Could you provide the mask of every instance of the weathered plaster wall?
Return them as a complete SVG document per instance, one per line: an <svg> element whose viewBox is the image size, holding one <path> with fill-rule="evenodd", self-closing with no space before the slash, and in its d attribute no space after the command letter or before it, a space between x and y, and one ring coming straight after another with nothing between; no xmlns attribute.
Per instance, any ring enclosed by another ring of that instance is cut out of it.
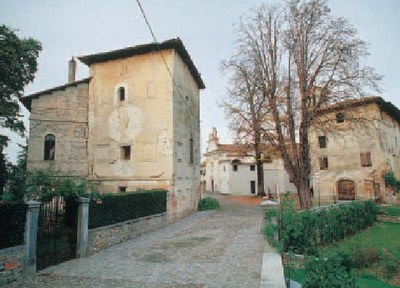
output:
<svg viewBox="0 0 400 288"><path fill-rule="evenodd" d="M199 106L200 96L199 89L189 70L177 53L174 54L173 71L176 86L174 86L173 95L173 145L174 149L173 162L174 188L170 196L171 198L169 209L177 212L177 216L188 213L197 208L197 204L200 197L200 112L200 104ZM192 160L190 154L191 146L192 144Z"/></svg>
<svg viewBox="0 0 400 288"><path fill-rule="evenodd" d="M356 198L361 199L371 199L374 195L373 186L373 182L380 185L380 190L383 196L384 190L384 182L382 181L381 174L386 168L386 161L391 159L385 151L395 151L395 136L399 135L398 126L393 125L393 121L389 121L392 125L384 125L381 120L381 113L379 108L375 103L363 106L354 108L346 113L351 117L362 119L350 124L348 120L343 123L336 123L337 129L330 128L325 130L313 128L309 135L309 139L311 152L312 174L312 179L314 190L314 196L319 197L323 200L330 200L334 197L338 198L337 188L338 180L351 180L355 182ZM361 167L360 153L371 152L372 167ZM328 157L328 170L320 170L319 157ZM327 148L319 148L318 136L327 136ZM335 112L324 116L335 122ZM397 159L392 158L394 162L398 161L398 156ZM397 134L394 130L397 129Z"/></svg>
<svg viewBox="0 0 400 288"><path fill-rule="evenodd" d="M237 171L233 171L233 167L234 166L230 165L229 170L229 189L228 193L236 195L251 195L251 181L256 181L256 191L257 189L257 170L251 171L250 168L250 164L245 162L246 163L241 164L237 166ZM241 159L244 161L246 159Z"/></svg>
<svg viewBox="0 0 400 288"><path fill-rule="evenodd" d="M265 193L271 192L272 194L276 193L297 192L296 188L293 183L290 183L289 176L284 167L283 158L273 157L271 163L263 162L264 176L264 181Z"/></svg>
<svg viewBox="0 0 400 288"><path fill-rule="evenodd" d="M90 175L91 179L102 180L102 191L115 192L120 185L131 191L140 188L163 188L170 189L173 176L172 164L173 142L172 93L172 80L159 53L155 52L106 62L93 64L90 68L90 72L93 79L90 84L89 107L89 151ZM172 67L174 52L169 50L161 52L170 67ZM121 151L121 146L130 146L131 152L130 159L125 160ZM118 100L118 90L121 86L125 88L125 101Z"/></svg>
<svg viewBox="0 0 400 288"><path fill-rule="evenodd" d="M395 174L396 178L400 179L400 124L387 114L387 113L383 112L381 114L380 131L379 135L380 141L381 146L382 156L381 162L386 162Z"/></svg>
<svg viewBox="0 0 400 288"><path fill-rule="evenodd" d="M52 167L70 175L88 176L87 150L88 124L88 115L87 111L88 103L88 84L84 83L68 87L64 90L56 91L50 94L46 94L42 95L37 98L32 99L32 111L30 117L30 128L28 154L28 169L37 168L45 168ZM54 160L44 160L44 139L47 134L53 134L56 138L55 156Z"/></svg>

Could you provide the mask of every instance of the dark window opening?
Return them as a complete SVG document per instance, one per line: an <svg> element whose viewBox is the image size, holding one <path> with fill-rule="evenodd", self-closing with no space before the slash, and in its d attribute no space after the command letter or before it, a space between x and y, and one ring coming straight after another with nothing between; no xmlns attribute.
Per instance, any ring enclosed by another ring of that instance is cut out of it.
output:
<svg viewBox="0 0 400 288"><path fill-rule="evenodd" d="M255 171L255 165L250 165L250 171Z"/></svg>
<svg viewBox="0 0 400 288"><path fill-rule="evenodd" d="M342 113L337 113L336 115L336 119L337 123L343 123L344 121L344 114Z"/></svg>
<svg viewBox="0 0 400 288"><path fill-rule="evenodd" d="M55 136L51 134L49 134L45 136L44 147L44 160L54 160L55 156Z"/></svg>
<svg viewBox="0 0 400 288"><path fill-rule="evenodd" d="M194 143L193 139L190 139L190 145L189 150L190 148L190 153L189 164L193 164L194 162Z"/></svg>
<svg viewBox="0 0 400 288"><path fill-rule="evenodd" d="M125 100L125 88L123 87L119 87L118 92L118 98L120 102L126 101Z"/></svg>
<svg viewBox="0 0 400 288"><path fill-rule="evenodd" d="M327 170L328 168L328 158L326 157L322 157L319 159L320 165L320 169L323 170Z"/></svg>
<svg viewBox="0 0 400 288"><path fill-rule="evenodd" d="M118 189L119 192L126 192L127 188L126 186L119 186Z"/></svg>
<svg viewBox="0 0 400 288"><path fill-rule="evenodd" d="M126 160L130 160L131 156L131 147L129 146L122 146L121 149L121 159Z"/></svg>
<svg viewBox="0 0 400 288"><path fill-rule="evenodd" d="M231 163L233 171L238 171L238 164L241 164L240 160L236 159L234 161L233 159Z"/></svg>
<svg viewBox="0 0 400 288"><path fill-rule="evenodd" d="M327 147L326 136L319 136L318 138L319 144L319 148L325 148Z"/></svg>
<svg viewBox="0 0 400 288"><path fill-rule="evenodd" d="M361 166L364 167L371 167L372 165L371 157L371 153L369 152L365 152L367 153L360 153L361 162Z"/></svg>

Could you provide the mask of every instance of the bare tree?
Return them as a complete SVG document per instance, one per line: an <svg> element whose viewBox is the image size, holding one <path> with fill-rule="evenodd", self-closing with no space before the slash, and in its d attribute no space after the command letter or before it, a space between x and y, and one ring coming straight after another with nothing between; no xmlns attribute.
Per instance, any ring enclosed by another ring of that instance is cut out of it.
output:
<svg viewBox="0 0 400 288"><path fill-rule="evenodd" d="M259 144L264 142L277 148L282 156L286 170L297 189L300 204L303 209L311 208L310 187L311 166L308 133L312 125L318 125L319 110L329 104L340 103L347 99L366 95L365 88L377 91L380 77L362 61L368 54L366 43L359 39L357 32L345 19L333 17L325 0L289 0L283 6L273 5L264 5L252 11L249 16L241 20L238 26L238 39L234 56L223 66L232 73L228 102L238 110L228 109L232 126L237 132L247 128L242 123L251 121L251 105L246 104L253 100L252 106L259 107L257 122L259 130L260 140ZM250 82L251 89L246 90L258 97L249 97L250 93L244 94L239 98L240 87L248 87ZM246 70L246 77L240 72Z"/></svg>

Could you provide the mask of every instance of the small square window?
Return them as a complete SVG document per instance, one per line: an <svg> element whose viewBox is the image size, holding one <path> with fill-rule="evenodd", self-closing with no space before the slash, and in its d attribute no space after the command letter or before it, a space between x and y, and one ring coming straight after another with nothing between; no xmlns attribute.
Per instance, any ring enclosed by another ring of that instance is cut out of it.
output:
<svg viewBox="0 0 400 288"><path fill-rule="evenodd" d="M320 166L320 170L327 170L328 168L328 158L326 157L321 157L320 159L319 157Z"/></svg>
<svg viewBox="0 0 400 288"><path fill-rule="evenodd" d="M126 186L119 186L118 188L118 192L126 192L127 188Z"/></svg>
<svg viewBox="0 0 400 288"><path fill-rule="evenodd" d="M233 171L238 171L238 165L233 165Z"/></svg>
<svg viewBox="0 0 400 288"><path fill-rule="evenodd" d="M342 113L337 113L336 116L336 122L339 123L343 123L344 121L344 114Z"/></svg>
<svg viewBox="0 0 400 288"><path fill-rule="evenodd" d="M121 146L121 159L126 160L130 160L131 156L131 146Z"/></svg>
<svg viewBox="0 0 400 288"><path fill-rule="evenodd" d="M319 136L318 138L319 144L319 148L326 148L327 146L326 140L326 136Z"/></svg>
<svg viewBox="0 0 400 288"><path fill-rule="evenodd" d="M250 165L250 171L255 171L255 165Z"/></svg>

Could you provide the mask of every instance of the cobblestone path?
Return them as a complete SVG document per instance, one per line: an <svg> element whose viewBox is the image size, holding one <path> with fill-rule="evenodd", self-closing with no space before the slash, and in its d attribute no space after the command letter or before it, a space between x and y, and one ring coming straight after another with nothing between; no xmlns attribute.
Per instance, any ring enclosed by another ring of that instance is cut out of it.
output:
<svg viewBox="0 0 400 288"><path fill-rule="evenodd" d="M203 212L198 212L180 221L163 228L140 237L109 248L89 257L69 261L43 270L40 276L9 284L6 288L17 287L158 287L189 287L238 287L242 288L259 286L262 256L265 245L261 232L263 214L260 207L253 204L240 202L232 196L216 196L223 205L219 210Z"/></svg>

